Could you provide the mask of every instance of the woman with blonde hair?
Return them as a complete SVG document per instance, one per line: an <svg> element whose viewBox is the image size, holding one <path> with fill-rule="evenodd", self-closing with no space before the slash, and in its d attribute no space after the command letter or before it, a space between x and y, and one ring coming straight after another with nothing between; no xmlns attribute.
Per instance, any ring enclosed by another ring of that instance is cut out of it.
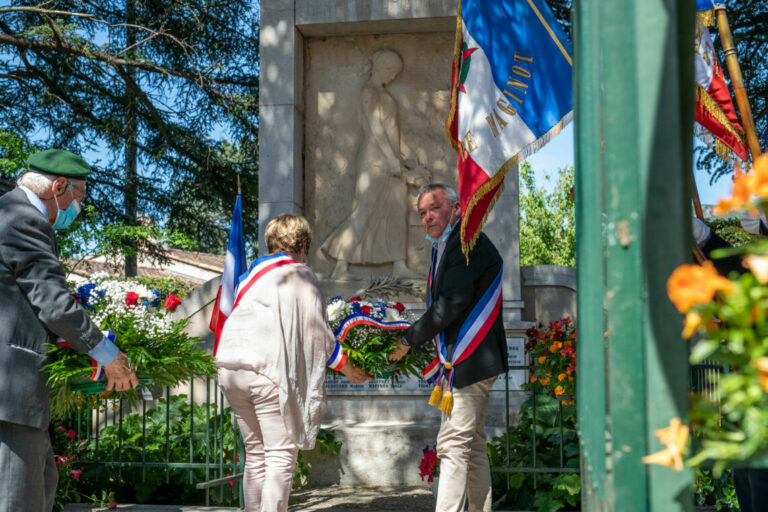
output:
<svg viewBox="0 0 768 512"><path fill-rule="evenodd" d="M245 509L250 512L287 512L289 495L299 450L308 450L314 446L324 405L325 366L341 371L352 383L361 383L373 378L349 362L327 324L325 302L315 274L304 264L311 240L309 223L302 217L284 214L270 221L266 228L265 239L269 254L256 260L238 284L233 310L224 327L216 357L220 385L236 415L246 450L244 485Z"/></svg>

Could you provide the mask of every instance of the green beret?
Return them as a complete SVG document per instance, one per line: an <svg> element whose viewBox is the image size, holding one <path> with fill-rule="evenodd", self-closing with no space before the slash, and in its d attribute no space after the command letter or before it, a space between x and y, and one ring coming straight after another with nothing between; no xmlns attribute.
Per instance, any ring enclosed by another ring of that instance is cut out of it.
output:
<svg viewBox="0 0 768 512"><path fill-rule="evenodd" d="M34 154L29 157L26 163L29 168L58 176L78 178L84 178L90 173L91 169L89 165L80 157L68 151L56 149L49 149Z"/></svg>

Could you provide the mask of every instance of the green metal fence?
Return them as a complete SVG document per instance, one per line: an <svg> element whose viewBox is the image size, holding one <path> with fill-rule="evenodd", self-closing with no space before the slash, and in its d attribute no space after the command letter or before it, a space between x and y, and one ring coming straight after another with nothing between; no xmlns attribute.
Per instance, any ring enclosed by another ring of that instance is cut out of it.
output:
<svg viewBox="0 0 768 512"><path fill-rule="evenodd" d="M167 386L155 389L154 397L148 388L141 388L143 398L132 412L131 424L134 430L127 432L127 415L123 406L109 411L102 406L77 412L70 422L74 425L79 439L86 439L91 452L79 462L84 465L101 466L115 472L119 482L125 470L140 469L139 483L146 482L149 470L158 469L164 472L165 484L170 482L172 472L186 472L188 485L204 491L206 506L211 504L212 492L219 503L225 499L225 494L233 495L242 507L242 473L245 459L243 445L233 413L225 406L224 397L218 386L218 378L208 378L204 381L189 381L186 399L172 394ZM157 408L150 410L147 403L156 399L158 403ZM141 421L140 434L135 431L135 421ZM148 421L154 427L148 435ZM230 489L223 484L233 484Z"/></svg>
<svg viewBox="0 0 768 512"><path fill-rule="evenodd" d="M507 374L505 381L506 435L503 436L501 457L497 460L491 448L490 453L496 493L505 491L506 495L501 501L508 503L519 491L523 475L530 475L532 479L532 489L534 495L541 484L540 476L566 473L579 474L578 465L567 466L568 459L574 461L574 453L566 454L566 443L568 436L565 431L564 408L561 402L551 396L539 393L539 386L532 386L533 391L527 393L527 398L522 405L520 425L514 430L524 438L509 436L510 430L514 426L510 424L509 375ZM570 441L576 448L575 460L578 461L578 444L573 431ZM528 370L529 366L512 366L509 370ZM542 416L546 417L543 423L539 421ZM546 414L541 410L546 408Z"/></svg>
<svg viewBox="0 0 768 512"><path fill-rule="evenodd" d="M125 471L132 471L130 476L137 479L137 484L145 482L149 471L162 471L167 484L174 473L185 472L187 485L204 491L206 505L224 500L226 496L234 496L242 507L242 473L245 459L244 450L234 416L226 405L215 377L202 381L191 381L184 399L173 395L168 387L154 389L154 397L146 387L142 389L144 397L130 413L125 406L107 410L90 407L76 414L69 424L77 430L78 439L86 439L91 452L80 461L83 465L100 466L109 470L119 480L123 480ZM578 467L567 466L562 404L557 403L556 421L552 423L552 397L530 392L527 402L532 419L527 440L513 444L507 435L503 449L491 471L497 476L494 482L513 494L513 475L531 475L534 489L541 485L540 475L559 473L579 473ZM552 434L540 438L537 428L543 409L549 414ZM510 430L510 381L506 376L506 429ZM190 412L180 421L179 410L186 406ZM514 366L510 370L527 370L528 366ZM233 443L225 439L225 432L233 437ZM200 417L200 408L204 411L204 421ZM162 424L156 425L159 416ZM149 407L156 401L156 408Z"/></svg>

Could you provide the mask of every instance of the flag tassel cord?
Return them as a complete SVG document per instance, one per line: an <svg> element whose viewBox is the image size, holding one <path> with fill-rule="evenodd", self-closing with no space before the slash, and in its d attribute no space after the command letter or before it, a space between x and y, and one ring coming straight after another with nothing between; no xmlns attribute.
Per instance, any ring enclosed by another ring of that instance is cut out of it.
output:
<svg viewBox="0 0 768 512"><path fill-rule="evenodd" d="M458 105L458 98L459 78L458 67L461 51L462 29L462 9L461 0L458 1L457 24L455 35L454 56L453 60L451 89L450 112L445 124L445 133L452 147L455 151L459 150L458 144L451 132L451 126L452 122L455 118Z"/></svg>
<svg viewBox="0 0 768 512"><path fill-rule="evenodd" d="M743 78L738 60L737 53L733 40L724 5L719 3L715 9L718 28L724 53L726 57L726 61L738 108L741 115L742 124L745 132L747 143L753 162L762 154L756 134L754 122L748 98L744 87Z"/></svg>

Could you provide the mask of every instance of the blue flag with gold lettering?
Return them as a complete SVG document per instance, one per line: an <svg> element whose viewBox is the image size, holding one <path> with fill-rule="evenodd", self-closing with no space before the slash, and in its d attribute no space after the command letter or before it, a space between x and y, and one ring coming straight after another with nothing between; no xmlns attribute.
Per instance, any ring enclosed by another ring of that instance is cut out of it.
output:
<svg viewBox="0 0 768 512"><path fill-rule="evenodd" d="M572 64L570 43L546 4L544 0L508 0L502 1L464 0L460 3L454 56L450 115L446 123L446 132L458 154L459 190L462 212L461 239L465 255L471 249L490 210L503 189L503 176L522 159L541 148L572 119Z"/></svg>

